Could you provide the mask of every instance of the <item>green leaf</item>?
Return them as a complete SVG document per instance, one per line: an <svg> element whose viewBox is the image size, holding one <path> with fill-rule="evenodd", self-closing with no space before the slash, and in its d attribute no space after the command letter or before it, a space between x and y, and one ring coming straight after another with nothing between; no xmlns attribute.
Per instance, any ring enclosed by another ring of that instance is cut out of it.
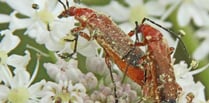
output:
<svg viewBox="0 0 209 103"><path fill-rule="evenodd" d="M93 5L100 6L106 5L110 3L111 0L81 0L81 3L91 6Z"/></svg>
<svg viewBox="0 0 209 103"><path fill-rule="evenodd" d="M128 7L130 5L124 0L116 0L118 3L125 7Z"/></svg>

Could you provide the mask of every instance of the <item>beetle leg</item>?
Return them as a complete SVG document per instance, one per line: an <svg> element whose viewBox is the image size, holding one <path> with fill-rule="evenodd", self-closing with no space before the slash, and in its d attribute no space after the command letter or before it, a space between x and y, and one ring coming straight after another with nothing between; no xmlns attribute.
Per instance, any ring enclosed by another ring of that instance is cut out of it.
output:
<svg viewBox="0 0 209 103"><path fill-rule="evenodd" d="M129 37L132 37L135 33L134 29L133 31L132 29L128 34Z"/></svg>
<svg viewBox="0 0 209 103"><path fill-rule="evenodd" d="M129 65L129 63L126 67L123 77L121 83L124 83L127 73Z"/></svg>
<svg viewBox="0 0 209 103"><path fill-rule="evenodd" d="M115 103L119 103L118 102L116 91L116 85L113 77L112 66L110 61L111 61L108 55L109 54L106 54L105 59L105 61L107 65L110 72L111 79L113 83L114 87L114 93L115 99Z"/></svg>
<svg viewBox="0 0 209 103"><path fill-rule="evenodd" d="M70 53L65 53L59 54L60 57L64 59L71 59L73 56L77 51L77 46L79 34L79 33L79 32L75 34L77 35L72 35L76 38L72 39L64 39L65 41L70 42L75 42L73 50L73 52L69 54Z"/></svg>
<svg viewBox="0 0 209 103"><path fill-rule="evenodd" d="M80 36L84 38L89 41L91 37L86 33L81 31L85 28L81 27L75 27L77 28L73 28L71 31L71 34L76 38L72 39L63 39L66 41L71 42L75 42L73 50L73 52L69 54L70 53L65 53L58 55L62 58L67 59L69 58L69 59L73 57L73 56L77 51L77 47L79 35Z"/></svg>
<svg viewBox="0 0 209 103"><path fill-rule="evenodd" d="M77 34L76 33L81 31L84 30L85 27L79 26L74 28L71 30L72 35L73 34Z"/></svg>
<svg viewBox="0 0 209 103"><path fill-rule="evenodd" d="M170 52L170 56L174 51L174 48L172 47L169 48Z"/></svg>
<svg viewBox="0 0 209 103"><path fill-rule="evenodd" d="M135 30L130 31L128 34L131 38L134 34L136 36L135 39L136 37L135 41L134 46L145 46L147 43L144 41L140 42L138 34L139 32L140 34L138 22L136 20L135 25L136 25Z"/></svg>
<svg viewBox="0 0 209 103"><path fill-rule="evenodd" d="M77 35L79 31L79 36L83 37L84 38L89 41L91 37L86 33L81 31L85 29L83 28L85 27L80 26L73 28L71 31L71 32L73 35Z"/></svg>

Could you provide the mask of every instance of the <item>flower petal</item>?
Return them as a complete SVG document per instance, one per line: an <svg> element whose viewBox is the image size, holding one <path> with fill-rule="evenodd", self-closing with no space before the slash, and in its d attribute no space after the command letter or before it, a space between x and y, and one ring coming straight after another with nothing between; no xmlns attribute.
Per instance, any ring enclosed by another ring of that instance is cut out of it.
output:
<svg viewBox="0 0 209 103"><path fill-rule="evenodd" d="M189 12L190 12L195 24L198 26L208 25L209 21L208 23L209 20L208 17L209 19L208 11L204 10L200 10L199 8L194 6L195 5L191 5L191 9L190 7Z"/></svg>
<svg viewBox="0 0 209 103"><path fill-rule="evenodd" d="M13 88L20 87L26 87L27 86L29 81L30 81L30 76L29 72L25 71L27 70L19 69L15 69L14 71L15 75L13 79L13 84L11 84L12 89Z"/></svg>
<svg viewBox="0 0 209 103"><path fill-rule="evenodd" d="M39 81L41 82L36 82L36 83L29 87L30 94L34 94L32 95L35 96L40 97L42 95L40 94L43 88L43 87L46 83L46 81L44 80Z"/></svg>
<svg viewBox="0 0 209 103"><path fill-rule="evenodd" d="M209 10L209 5L208 7L209 1L207 0L193 0L194 2L197 6L207 10Z"/></svg>
<svg viewBox="0 0 209 103"><path fill-rule="evenodd" d="M180 26L185 26L190 22L191 18L191 14L189 10L190 9L191 9L190 5L186 4L182 4L179 9L177 15L177 19Z"/></svg>
<svg viewBox="0 0 209 103"><path fill-rule="evenodd" d="M162 5L161 5L156 1L150 1L146 3L145 6L149 15L156 16L161 16L165 11L165 7Z"/></svg>
<svg viewBox="0 0 209 103"><path fill-rule="evenodd" d="M209 40L204 40L196 49L194 53L193 52L193 56L196 60L200 60L205 58L205 56L206 58L209 53L209 47L208 49Z"/></svg>
<svg viewBox="0 0 209 103"><path fill-rule="evenodd" d="M86 62L86 66L89 72L92 72L98 74L102 76L103 75L107 75L109 73L108 68L106 64L104 59L99 57L95 57L97 56L93 57L87 57Z"/></svg>
<svg viewBox="0 0 209 103"><path fill-rule="evenodd" d="M11 20L9 26L10 29L14 31L14 30L18 29L22 29L28 27L31 23L32 22L31 19L21 19L16 17L17 12L15 12L11 13L10 17L11 15Z"/></svg>
<svg viewBox="0 0 209 103"><path fill-rule="evenodd" d="M99 11L101 11L111 16L112 19L113 17L113 20L118 21L118 22L128 20L129 15L127 14L129 14L129 10L121 5L115 1L112 1L111 3L106 6L101 7L95 6L97 7L92 7ZM123 13L121 13L122 10Z"/></svg>
<svg viewBox="0 0 209 103"><path fill-rule="evenodd" d="M7 64L12 66L16 68L17 69L25 69L28 64L30 59L31 59L30 54L28 51L25 51L25 55L23 56L18 55L14 54L12 54L12 55L8 57Z"/></svg>
<svg viewBox="0 0 209 103"><path fill-rule="evenodd" d="M3 82L4 85L10 85L12 81L11 78L12 78L12 74L8 66L6 65L0 65L0 81Z"/></svg>
<svg viewBox="0 0 209 103"><path fill-rule="evenodd" d="M46 27L47 25L40 21L36 21L34 22L29 26L24 34L26 34L30 36L30 37L35 39L37 43L42 44L46 42L47 40L45 39L51 38L49 36L49 32Z"/></svg>
<svg viewBox="0 0 209 103"><path fill-rule="evenodd" d="M1 23L6 23L10 21L10 16L9 16L5 14L0 14L0 19L1 17L0 22Z"/></svg>
<svg viewBox="0 0 209 103"><path fill-rule="evenodd" d="M49 9L47 10L52 11L54 8L55 10L55 8L58 3L58 1L56 0L34 0L34 3L38 4L40 10L41 9ZM70 3L69 2L69 4L70 4Z"/></svg>
<svg viewBox="0 0 209 103"><path fill-rule="evenodd" d="M9 92L9 88L3 85L0 85L0 92L1 90L0 95L0 101L2 102L6 100Z"/></svg>
<svg viewBox="0 0 209 103"><path fill-rule="evenodd" d="M7 3L14 9L23 14L27 16L29 16L33 15L34 11L34 9L32 7L33 1L31 0L6 0Z"/></svg>
<svg viewBox="0 0 209 103"><path fill-rule="evenodd" d="M3 32L2 30L2 34L3 34L6 36L1 40L0 45L0 49L8 53L12 50L18 45L20 41L19 37L12 34L12 31L8 30L4 30Z"/></svg>

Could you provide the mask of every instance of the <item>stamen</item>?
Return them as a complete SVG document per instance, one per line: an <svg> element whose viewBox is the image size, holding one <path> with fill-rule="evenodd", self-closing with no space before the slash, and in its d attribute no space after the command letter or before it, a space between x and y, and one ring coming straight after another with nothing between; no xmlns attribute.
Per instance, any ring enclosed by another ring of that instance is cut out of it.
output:
<svg viewBox="0 0 209 103"><path fill-rule="evenodd" d="M36 77L38 72L40 61L40 56L41 55L37 54L37 61L35 69L32 76L30 80L26 86L29 87L29 84L30 86Z"/></svg>
<svg viewBox="0 0 209 103"><path fill-rule="evenodd" d="M49 55L45 53L42 51L41 51L38 49L28 44L27 43L26 48L27 48L31 49L37 52L41 55L45 57L49 57Z"/></svg>

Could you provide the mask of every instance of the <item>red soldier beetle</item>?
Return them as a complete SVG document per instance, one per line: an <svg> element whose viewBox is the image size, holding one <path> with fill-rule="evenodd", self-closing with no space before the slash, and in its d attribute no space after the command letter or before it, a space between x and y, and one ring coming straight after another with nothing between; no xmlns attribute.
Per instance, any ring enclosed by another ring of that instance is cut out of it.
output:
<svg viewBox="0 0 209 103"><path fill-rule="evenodd" d="M71 34L76 35L74 40L68 40L77 42L78 35L83 37L89 40L92 38L96 40L104 50L106 54L105 59L107 65L110 70L111 77L113 81L113 78L111 69L111 65L110 61L112 61L124 72L134 81L140 85L144 85L144 72L143 68L140 68L139 62L142 56L144 56L144 52L138 47L134 46L135 42L118 27L109 17L105 15L88 8L78 8L73 6L71 7L68 6L68 2L66 3L67 7L59 0L58 0L63 6L65 10L58 17L60 18L65 17L74 16L75 19L78 20L81 25L71 30ZM91 38L88 34L87 34L81 31L86 28L90 31L89 32L93 34ZM71 56L76 52L76 48L75 46L74 52L69 56ZM116 92L116 88L116 86L115 85L114 91ZM115 98L117 99L117 97L117 96L115 92ZM116 99L115 103L116 102L118 102Z"/></svg>
<svg viewBox="0 0 209 103"><path fill-rule="evenodd" d="M138 25L137 21L136 24L136 28L139 28L135 31L137 35L137 33L141 33L144 41L136 43L136 45L141 46L147 46L146 59L149 62L144 63L147 65L144 65L146 69L145 70L146 73L145 78L145 84L141 87L145 97L146 96L152 98L158 103L164 101L164 102L175 103L179 93L180 93L181 88L176 82L174 73L171 61L171 56L170 56L173 51L173 48L169 47L167 42L166 41L163 37L162 33L158 30L147 24L144 24L145 21L148 21L154 24L167 31L175 36L182 42L180 38L173 32L163 27L158 24L147 18L143 18L142 24ZM184 48L186 52L187 53L186 49L184 46ZM134 33L130 34L131 35ZM188 54L186 55L189 56Z"/></svg>
<svg viewBox="0 0 209 103"><path fill-rule="evenodd" d="M135 33L133 31L126 35L109 17L105 15L88 8L70 7L66 1L67 7L59 0L58 0L63 6L65 10L58 16L60 18L72 16L77 20L78 20L81 25L71 30L71 34L75 35L75 39L68 41L75 41L77 45L77 39L79 35L89 40L92 38L96 40L104 50L106 54L105 60L108 67L110 71L111 77L114 82L111 69L111 65L110 61L112 61L129 77L138 84L142 86L143 90L145 96L151 97L156 102L160 102L164 101L172 103L176 100L178 92L179 87L175 80L173 69L171 65L171 59L170 55L172 51L171 50L167 43L164 42L163 35L159 31L147 24L143 24L145 20L147 20L153 23L167 31L173 34L172 32L165 28L146 18L143 20L141 25L137 24L135 32L137 37L137 33L141 33L145 40L139 43L138 36L135 42L132 41L129 36L131 36ZM140 48L140 46L147 46L148 48L146 55ZM94 35L90 36L82 31L86 28ZM116 85L114 89L116 101L117 103ZM70 57L76 52L76 44L74 50Z"/></svg>

